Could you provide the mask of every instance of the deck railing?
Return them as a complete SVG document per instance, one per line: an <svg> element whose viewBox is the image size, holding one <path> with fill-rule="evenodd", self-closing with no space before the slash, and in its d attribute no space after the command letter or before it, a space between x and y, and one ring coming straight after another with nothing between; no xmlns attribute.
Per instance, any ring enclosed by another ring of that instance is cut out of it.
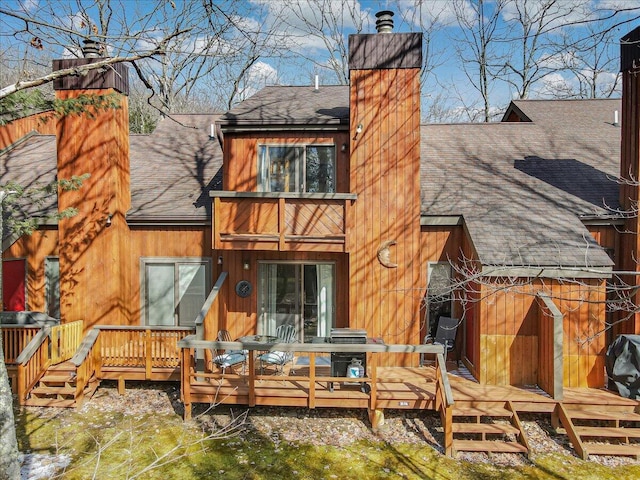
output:
<svg viewBox="0 0 640 480"><path fill-rule="evenodd" d="M41 330L41 326L27 325L0 325L0 329L2 333L2 339L5 365L12 365L17 363L16 359L37 333Z"/></svg>
<svg viewBox="0 0 640 480"><path fill-rule="evenodd" d="M20 354L16 360L17 366L17 391L19 404L24 406L28 394L31 390L45 373L50 364L49 355L49 349L50 327L42 327Z"/></svg>
<svg viewBox="0 0 640 480"><path fill-rule="evenodd" d="M150 379L153 368L180 368L180 350L176 343L183 338L194 333L194 328L190 327L106 326L99 326L100 336L101 367L141 367L145 369L145 378Z"/></svg>
<svg viewBox="0 0 640 480"><path fill-rule="evenodd" d="M241 378L248 385L248 406L257 405L256 382L262 380L274 380L273 375L262 375L256 372L256 352L273 351L281 351L302 354L309 357L308 375L304 376L297 372L293 375L278 375L276 379L302 385L307 393L306 406L313 409L317 403L316 388L318 382L338 383L347 382L354 382L354 378L329 376L318 376L316 372L316 358L317 354L342 353L367 353L367 373L356 380L371 386L367 393L369 413L376 413L378 396L377 355L386 353L409 354L431 354L441 356L444 363L444 347L440 345L364 344L300 343L223 342L200 341L194 336L189 336L177 343L182 350L181 395L185 406L184 417L189 418L191 414L191 396L192 382L202 379L226 379ZM200 372L195 371L194 349L208 349L212 351L225 350L245 350L249 351L247 373L243 375ZM448 381L442 381L440 387L448 409L453 403L453 396Z"/></svg>
<svg viewBox="0 0 640 480"><path fill-rule="evenodd" d="M82 340L83 330L83 321L79 320L73 322L57 325L51 327L51 365L55 365L71 359L80 345Z"/></svg>
<svg viewBox="0 0 640 480"><path fill-rule="evenodd" d="M76 389L75 398L78 405L82 402L84 395L84 390L94 376L99 378L100 374L102 361L100 355L100 338L99 340L100 330L94 327L85 337L82 341L75 355L71 358L71 362L76 366Z"/></svg>
<svg viewBox="0 0 640 480"><path fill-rule="evenodd" d="M213 237L214 249L235 249L297 251L312 251L316 250L338 252L346 252L346 229L349 207L357 197L355 194L341 193L288 193L212 191L213 203Z"/></svg>

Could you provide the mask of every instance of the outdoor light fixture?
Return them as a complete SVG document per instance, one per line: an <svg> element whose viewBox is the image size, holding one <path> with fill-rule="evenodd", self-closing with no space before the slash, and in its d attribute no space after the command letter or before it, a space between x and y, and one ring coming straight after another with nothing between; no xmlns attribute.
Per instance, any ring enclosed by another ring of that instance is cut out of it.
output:
<svg viewBox="0 0 640 480"><path fill-rule="evenodd" d="M106 219L106 227L110 227L112 223L112 214L108 214L107 218Z"/></svg>
<svg viewBox="0 0 640 480"><path fill-rule="evenodd" d="M249 270L250 268L250 264L249 260L244 260L243 263L243 269L245 270Z"/></svg>
<svg viewBox="0 0 640 480"><path fill-rule="evenodd" d="M221 256L219 256L217 260L217 264L220 265L224 264L223 263L223 257Z"/></svg>
<svg viewBox="0 0 640 480"><path fill-rule="evenodd" d="M363 131L363 124L361 123L359 123L356 128L355 133L354 140L356 140L361 132Z"/></svg>

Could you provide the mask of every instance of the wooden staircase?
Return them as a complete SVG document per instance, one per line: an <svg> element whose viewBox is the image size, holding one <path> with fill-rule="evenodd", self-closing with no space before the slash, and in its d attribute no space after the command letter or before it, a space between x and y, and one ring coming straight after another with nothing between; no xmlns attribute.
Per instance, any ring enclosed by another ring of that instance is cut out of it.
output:
<svg viewBox="0 0 640 480"><path fill-rule="evenodd" d="M553 423L557 430L562 434L561 424L574 447L578 456L585 460L591 455L630 456L640 460L640 414L636 413L634 408L629 406L613 406L568 405L560 403L556 406Z"/></svg>
<svg viewBox="0 0 640 480"><path fill-rule="evenodd" d="M57 365L50 366L34 388L30 392L25 404L28 406L51 407L68 407L70 408L79 406L81 402L77 402L76 369L75 365L68 361ZM94 378L87 384L82 395L84 399L91 397L99 385L99 380Z"/></svg>
<svg viewBox="0 0 640 480"><path fill-rule="evenodd" d="M453 421L452 425L453 435L453 452L468 451L478 452L521 453L528 455L530 451L524 431L516 411L511 402L472 401L474 402L456 402L453 407Z"/></svg>

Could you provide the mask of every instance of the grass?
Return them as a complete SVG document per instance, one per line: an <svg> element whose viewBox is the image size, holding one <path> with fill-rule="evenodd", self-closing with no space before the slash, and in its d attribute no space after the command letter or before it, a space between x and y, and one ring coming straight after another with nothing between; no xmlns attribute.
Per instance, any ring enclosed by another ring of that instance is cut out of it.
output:
<svg viewBox="0 0 640 480"><path fill-rule="evenodd" d="M175 414L148 414L135 416L92 409L84 412L68 410L51 417L40 416L31 410L16 411L17 432L21 452L63 454L71 456L71 463L59 477L65 479L118 479L132 478L181 480L211 478L256 480L261 479L436 479L440 480L461 479L640 479L640 464L610 467L561 454L538 455L524 466L508 467L485 463L474 463L448 458L437 452L430 445L392 444L381 442L358 442L345 447L316 446L302 443L275 442L257 433L244 433L224 438L216 438L216 430L197 420L185 423Z"/></svg>

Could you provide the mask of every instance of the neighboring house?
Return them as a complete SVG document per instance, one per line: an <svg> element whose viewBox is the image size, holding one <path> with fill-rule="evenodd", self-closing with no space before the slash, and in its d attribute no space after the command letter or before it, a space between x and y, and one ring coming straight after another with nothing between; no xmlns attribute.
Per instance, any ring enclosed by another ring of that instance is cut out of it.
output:
<svg viewBox="0 0 640 480"><path fill-rule="evenodd" d="M97 73L56 83L57 95L67 98L88 91L123 93L120 109L58 120L58 136L35 135L1 154L0 175L24 184L91 173L80 192L60 192L57 208L78 207L79 215L42 228L30 237L3 239L5 306L58 313L63 323L83 319L86 331L97 325L192 325L210 290L223 271L228 273L219 308L205 319L204 338L213 339L222 327L234 337L256 333L272 334L280 323L295 324L300 342L327 335L332 327L359 328L389 344L420 344L442 315L461 319L455 354L481 383L549 386L549 367L557 374L556 351L546 348L549 302L537 294L546 292L563 317L561 343L564 386L605 386L604 354L611 337L605 306L606 284L615 268L637 269L622 261L619 204L626 205L615 179L629 168L620 166L621 127L613 122L618 111L637 143L622 165L637 164L638 99L621 108L621 100L513 101L500 124L420 125L421 34L382 33L350 37L350 86L268 87L223 115L178 115L162 120L153 135L128 135L126 67L118 64L116 74ZM381 364L417 366L418 355L387 355ZM640 324L633 319L615 330L640 333ZM93 59L59 60L56 69ZM636 248L625 256L638 258Z"/></svg>

